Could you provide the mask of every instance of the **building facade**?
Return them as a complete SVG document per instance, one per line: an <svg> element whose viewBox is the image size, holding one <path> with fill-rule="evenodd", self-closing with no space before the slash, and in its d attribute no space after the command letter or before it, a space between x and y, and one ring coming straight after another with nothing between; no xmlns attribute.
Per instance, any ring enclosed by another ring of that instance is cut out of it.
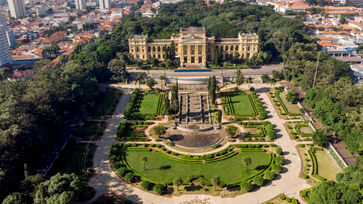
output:
<svg viewBox="0 0 363 204"><path fill-rule="evenodd" d="M178 58L180 62L180 66L193 65L193 64L206 65L207 62L213 61L216 56L216 51L219 50L223 61L234 58L249 60L254 54L258 52L258 38L257 34L251 34L239 33L237 38L222 38L218 39L213 36L208 38L204 27L189 27L187 28L181 28L179 34L173 34L170 39L155 39L153 40L149 39L147 35L134 35L129 38L129 51L136 60L145 60L149 58L156 58L161 61L165 61L165 51L170 47L173 42L174 45L176 58Z"/></svg>
<svg viewBox="0 0 363 204"><path fill-rule="evenodd" d="M6 33L7 29L6 22L6 18L5 20L4 16L0 15L0 66L4 65L2 64L10 63L12 62L12 58L10 50Z"/></svg>
<svg viewBox="0 0 363 204"><path fill-rule="evenodd" d="M86 4L85 0L75 0L75 5L77 10L81 10L86 9Z"/></svg>
<svg viewBox="0 0 363 204"><path fill-rule="evenodd" d="M102 9L110 9L111 5L111 0L99 0L99 8Z"/></svg>
<svg viewBox="0 0 363 204"><path fill-rule="evenodd" d="M26 16L26 12L24 2L24 0L8 0L8 4L10 12L11 17L18 18L20 18Z"/></svg>

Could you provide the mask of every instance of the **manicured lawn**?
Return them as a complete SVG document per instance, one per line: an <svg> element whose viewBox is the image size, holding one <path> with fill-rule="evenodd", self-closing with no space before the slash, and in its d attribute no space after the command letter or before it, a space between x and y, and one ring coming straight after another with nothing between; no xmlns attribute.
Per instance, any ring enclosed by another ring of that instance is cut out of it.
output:
<svg viewBox="0 0 363 204"><path fill-rule="evenodd" d="M199 163L193 163L176 161L158 156L158 155L153 152L147 151L126 151L126 160L131 168L135 171L154 182L163 183L168 183L172 182L174 178L178 176L184 180L186 177L194 175L198 176L203 175L206 179L210 180L215 176L219 176L222 182L227 183L236 182L258 171L263 169L267 166L269 158L268 154L264 152L244 152L227 159L211 163L207 163L203 164ZM245 168L242 164L242 158L246 155L250 157L252 161L251 165L247 168L250 170L246 173ZM144 172L140 160L144 155L149 160L145 163L146 169Z"/></svg>
<svg viewBox="0 0 363 204"><path fill-rule="evenodd" d="M300 131L306 134L312 134L313 132L312 128L310 126L306 127L307 126L302 126L300 129Z"/></svg>
<svg viewBox="0 0 363 204"><path fill-rule="evenodd" d="M316 151L315 154L317 159L318 165L318 174L323 177L329 180L335 180L336 178L336 174L340 172L338 168L334 163L329 155L324 151Z"/></svg>
<svg viewBox="0 0 363 204"><path fill-rule="evenodd" d="M158 102L160 94L159 94L147 93L149 94L144 94L143 98L140 105L140 109L139 110L141 114L146 115L152 114L156 114L158 105Z"/></svg>
<svg viewBox="0 0 363 204"><path fill-rule="evenodd" d="M231 96L232 103L236 114L242 116L251 116L255 114L253 107L251 103L247 94L241 94L237 95Z"/></svg>
<svg viewBox="0 0 363 204"><path fill-rule="evenodd" d="M297 113L296 114L300 113L299 108L297 104L293 104L290 102L286 100L286 94L288 94L284 91L283 90L280 94L280 97L283 102L285 105L289 113L295 113L293 114Z"/></svg>

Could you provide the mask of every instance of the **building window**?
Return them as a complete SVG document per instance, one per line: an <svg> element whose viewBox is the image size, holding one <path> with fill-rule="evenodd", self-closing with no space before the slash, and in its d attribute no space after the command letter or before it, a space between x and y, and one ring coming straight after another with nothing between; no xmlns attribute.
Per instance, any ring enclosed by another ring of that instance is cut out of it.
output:
<svg viewBox="0 0 363 204"><path fill-rule="evenodd" d="M230 50L233 51L234 50L233 47L234 49L233 45L231 45Z"/></svg>
<svg viewBox="0 0 363 204"><path fill-rule="evenodd" d="M184 57L184 61L186 64L187 60L187 57Z"/></svg>
<svg viewBox="0 0 363 204"><path fill-rule="evenodd" d="M136 47L136 52L139 52L139 47Z"/></svg>
<svg viewBox="0 0 363 204"><path fill-rule="evenodd" d="M191 57L191 63L195 63L195 58L193 57Z"/></svg>
<svg viewBox="0 0 363 204"><path fill-rule="evenodd" d="M247 51L250 51L250 45L247 46Z"/></svg>
<svg viewBox="0 0 363 204"><path fill-rule="evenodd" d="M238 46L237 44L235 47L236 52L237 51L239 47Z"/></svg>
<svg viewBox="0 0 363 204"><path fill-rule="evenodd" d="M151 48L149 46L148 48L148 52L151 52Z"/></svg>
<svg viewBox="0 0 363 204"><path fill-rule="evenodd" d="M198 63L202 63L202 57L199 57L198 59Z"/></svg>
<svg viewBox="0 0 363 204"><path fill-rule="evenodd" d="M160 47L159 48L158 46L157 51L160 52Z"/></svg>
<svg viewBox="0 0 363 204"><path fill-rule="evenodd" d="M160 54L158 54L158 59L160 59Z"/></svg>

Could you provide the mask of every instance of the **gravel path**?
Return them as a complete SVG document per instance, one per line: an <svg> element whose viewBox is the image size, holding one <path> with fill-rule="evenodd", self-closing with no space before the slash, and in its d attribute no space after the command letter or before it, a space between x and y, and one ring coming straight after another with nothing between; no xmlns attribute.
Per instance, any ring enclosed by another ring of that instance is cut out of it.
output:
<svg viewBox="0 0 363 204"><path fill-rule="evenodd" d="M125 182L117 176L111 168L108 158L111 145L116 141L115 137L118 124L122 117L123 111L129 101L130 95L125 93L122 97L117 106L114 116L107 121L107 127L102 138L96 142L97 148L94 157L94 164L95 174L88 183L96 189L96 197L111 191L117 195L122 196L137 203L176 204L197 199L202 200L206 200L210 203L217 204L221 203L225 204L246 203L262 203L271 199L278 195L283 193L288 196L297 198L303 204L298 192L311 186L304 180L298 177L301 169L301 160L296 148L297 142L291 140L283 124L285 121L280 119L266 93L259 94L268 114L268 120L274 124L277 131L278 138L274 143L282 147L286 161L283 172L270 184L255 191L234 197L224 198L218 196L190 194L186 195L169 197L159 196L149 192L144 191Z"/></svg>

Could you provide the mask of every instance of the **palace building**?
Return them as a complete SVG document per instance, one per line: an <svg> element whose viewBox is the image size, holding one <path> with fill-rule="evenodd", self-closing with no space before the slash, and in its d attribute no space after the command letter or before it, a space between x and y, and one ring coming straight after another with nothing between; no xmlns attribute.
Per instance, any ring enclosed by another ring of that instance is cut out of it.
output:
<svg viewBox="0 0 363 204"><path fill-rule="evenodd" d="M145 60L149 58L156 58L161 61L164 61L165 57L165 50L171 46L172 42L174 43L176 57L180 62L180 66L193 65L206 65L207 62L210 62L214 59L216 50L219 49L221 53L222 60L226 60L234 58L245 59L250 59L254 54L258 52L258 34L253 34L239 33L237 38L221 38L219 39L213 36L210 37L206 35L205 27L189 27L187 28L181 28L179 34L173 34L170 39L149 39L147 35L132 35L129 39L129 51L136 60Z"/></svg>

